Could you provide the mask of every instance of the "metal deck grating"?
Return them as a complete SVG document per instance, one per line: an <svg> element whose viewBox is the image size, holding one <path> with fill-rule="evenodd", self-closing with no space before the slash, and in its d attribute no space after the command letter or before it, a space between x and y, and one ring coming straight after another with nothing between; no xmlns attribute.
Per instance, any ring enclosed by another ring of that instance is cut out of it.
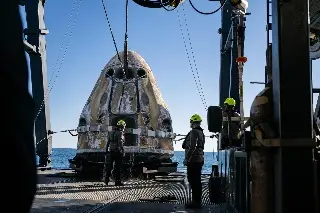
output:
<svg viewBox="0 0 320 213"><path fill-rule="evenodd" d="M118 187L114 186L110 186L106 187L103 183L99 182L57 183L55 184L39 185L36 197L32 211L33 213L40 212L72 212L73 207L77 209L73 212L78 212L80 208L82 212L98 212L103 211L112 205L118 203L140 203L139 205L145 204L148 206L157 204L153 202L138 201L141 199L152 199L156 197L171 195L177 197L177 202L169 202L173 204L165 204L168 206L184 204L190 199L190 195L188 187L184 183L172 182L166 182L166 183L147 180L141 180L139 181L135 181L125 182L125 186ZM212 206L209 199L207 184L208 184L207 178L203 178L203 204ZM82 208L78 207L81 203L87 204ZM43 210L46 205L49 210ZM49 208L48 205L56 205L53 207ZM75 201L79 205L74 205ZM88 202L92 204L87 205Z"/></svg>
<svg viewBox="0 0 320 213"><path fill-rule="evenodd" d="M182 183L166 183L151 181L139 181L131 183L126 182L124 186L120 187L114 186L110 186L106 187L103 183L64 183L52 184L40 187L38 187L36 198L47 199L72 199L91 200L95 200L103 202L107 202L111 199L120 195L122 195L114 201L117 202L137 201L141 198L151 199L154 197L159 197L169 195L173 195L178 199L178 203L183 204L189 199L189 191L187 187ZM207 181L203 181L203 193L204 203L209 204Z"/></svg>

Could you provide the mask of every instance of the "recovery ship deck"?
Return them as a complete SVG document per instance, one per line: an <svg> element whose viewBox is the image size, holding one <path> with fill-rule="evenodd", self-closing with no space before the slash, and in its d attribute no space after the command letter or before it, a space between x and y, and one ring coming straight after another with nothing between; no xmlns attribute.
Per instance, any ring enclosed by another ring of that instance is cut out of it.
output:
<svg viewBox="0 0 320 213"><path fill-rule="evenodd" d="M184 173L178 173L167 176L157 176L151 180L134 180L124 181L125 185L120 187L112 186L105 186L104 182L94 181L82 181L72 177L73 170L54 170L38 171L38 184L37 193L32 208L31 213L53 213L57 212L64 213L84 212L82 213L105 212L109 212L118 213L123 212L142 213L146 212L150 213L171 212L169 213L180 212L213 212L217 213L221 212L225 212L225 205L214 205L210 203L208 192L208 175L203 175L202 181L203 183L203 208L200 210L189 210L185 209L184 204L189 200L190 196L189 187L184 184ZM176 201L147 201L158 197L168 196L168 195L176 197ZM62 172L64 172L64 177L60 177Z"/></svg>

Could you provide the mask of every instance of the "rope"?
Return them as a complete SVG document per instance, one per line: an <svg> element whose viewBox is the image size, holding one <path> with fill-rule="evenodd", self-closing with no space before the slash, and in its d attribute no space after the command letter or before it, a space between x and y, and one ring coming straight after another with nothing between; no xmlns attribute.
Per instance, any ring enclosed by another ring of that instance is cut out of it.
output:
<svg viewBox="0 0 320 213"><path fill-rule="evenodd" d="M105 3L104 5L104 0L101 0L101 1L104 11L107 21L108 25L112 38L114 45L117 55L118 59L120 62L121 64L122 62L122 61L120 57L119 53L115 39L112 29L108 15L108 14L106 10Z"/></svg>
<svg viewBox="0 0 320 213"><path fill-rule="evenodd" d="M204 106L205 110L207 110L207 103L204 94L199 75L199 73L196 62L193 49L192 47L191 38L189 31L187 22L186 13L183 7L182 6L182 11L183 9L185 23L187 35L188 37L190 48L191 53L195 69L196 75L194 72L193 67L191 62L191 58L189 55L187 45L185 39L184 33L183 32L183 28L181 23L179 11L177 9L178 18L181 31L183 39L186 52L191 70L195 81L198 92L199 92L200 98ZM168 11L172 11L176 9L180 3L178 4L172 9L171 10L166 8L163 3L163 0L160 0L160 3L163 8ZM222 8L226 1L227 0L224 0L223 4L221 6L216 12ZM197 10L193 5L191 1L190 2L190 3L195 10L197 11Z"/></svg>
<svg viewBox="0 0 320 213"><path fill-rule="evenodd" d="M194 73L193 68L191 61L191 59L189 55L187 46L185 40L183 29L180 18L179 11L177 12L178 16L179 23L186 51L189 63L194 79L196 83L196 86L200 96L200 98L205 108L205 110L207 110L207 106L206 102L202 88L201 83L199 76L198 70L197 68L193 50L189 32L187 23L186 16L184 8L183 9L184 15L188 38L189 38L189 42L193 60L197 75L198 80L200 85L198 85L196 77ZM163 8L168 11L172 11L174 10L180 5L181 1L172 9L167 9L165 5L163 4L163 0L160 0L160 3Z"/></svg>
<svg viewBox="0 0 320 213"><path fill-rule="evenodd" d="M184 7L182 7L183 12L185 21L186 29L188 37L190 48L192 56L192 57L194 64L197 77L199 84L199 86L201 90L201 94L203 98L205 106L206 111L208 107L207 108L207 103L205 98L202 86L199 73L196 62L195 58L194 54L195 55L192 47L191 38L189 31L187 22L186 13Z"/></svg>
<svg viewBox="0 0 320 213"><path fill-rule="evenodd" d="M182 22L180 18L179 10L177 10L178 19L181 32L183 40L186 53L190 67L193 77L195 81L198 92L200 96L201 101L207 111L207 107L205 99L199 85L198 84L197 79L194 72L193 67L189 53L185 37L183 30L182 23L180 22ZM191 41L189 37L189 42L191 46ZM186 28L188 27L186 23ZM189 32L188 35L190 36ZM192 53L194 52L192 51L191 51ZM186 17L185 20L186 22ZM195 63L195 60L194 61ZM195 65L196 67L196 64Z"/></svg>
<svg viewBox="0 0 320 213"><path fill-rule="evenodd" d="M54 67L54 71L52 73L49 81L48 86L50 86L51 81L54 76L55 72L56 72L56 68L60 58L61 54L62 50L63 52L64 46L64 42L62 42L60 47L58 56ZM74 0L74 1L70 15L68 23L66 28L69 29L74 12L75 8L76 8L76 4L78 0ZM65 41L66 38L68 34L68 31L66 30L62 40Z"/></svg>
<svg viewBox="0 0 320 213"><path fill-rule="evenodd" d="M124 47L124 69L125 75L127 74L128 70L128 0L126 0L125 11L125 30ZM123 89L122 94L124 91Z"/></svg>
<svg viewBox="0 0 320 213"><path fill-rule="evenodd" d="M72 136L78 136L78 134L74 134L71 132L76 132L79 130L76 128L74 129L68 129L57 131L52 131L50 130L47 132L47 136L43 138L39 141L36 144L36 145L49 138L51 135L59 133L67 133L67 132ZM174 138L181 137L180 139L174 140L175 141L180 141L184 139L188 135L182 134L178 134L176 133ZM91 132L105 132L102 130L98 131L94 131L93 130L89 131L85 132L87 133L83 133L79 132L79 134L85 134ZM214 138L212 137L217 137L216 135L212 135L210 136L206 136L204 137ZM130 133L126 132L126 134L133 134L135 133Z"/></svg>
<svg viewBox="0 0 320 213"><path fill-rule="evenodd" d="M53 132L55 131L48 130L47 134L48 135L37 142L36 141L36 145L37 145L43 141L47 139L53 134L59 133L63 133L67 132L71 135L73 136L77 136L79 134L74 134L71 132L76 131L78 130L76 129L66 129L68 130L64 130Z"/></svg>
<svg viewBox="0 0 320 213"><path fill-rule="evenodd" d="M33 122L36 122L38 117L40 114L43 108L49 97L49 95L52 90L60 72L61 68L63 63L69 46L73 32L72 30L74 29L77 19L77 16L79 12L82 0L79 0L79 3L76 12L74 20L72 25L70 35L69 33L69 38L65 47L60 64L59 65L59 66L57 65L60 58L59 55L55 64L53 73L52 74L49 82L51 81L52 77L57 70L57 75L56 73L55 78L51 86L46 92L44 96L44 98L35 118L35 121ZM68 29L69 27L71 22L72 16L73 18L72 12L71 13L67 27ZM74 3L72 11L75 9L75 5L78 0L75 0ZM63 51L62 50L64 47L63 43L62 43L59 51ZM67 34L67 31L64 36L65 38ZM59 67L58 68L58 69L55 68Z"/></svg>
<svg viewBox="0 0 320 213"><path fill-rule="evenodd" d="M202 12L197 9L193 4L191 0L189 0L189 2L193 9L200 14L205 15L211 15L218 12L225 4L227 0L223 0L223 2L220 1L220 5L221 4L219 8L211 12Z"/></svg>

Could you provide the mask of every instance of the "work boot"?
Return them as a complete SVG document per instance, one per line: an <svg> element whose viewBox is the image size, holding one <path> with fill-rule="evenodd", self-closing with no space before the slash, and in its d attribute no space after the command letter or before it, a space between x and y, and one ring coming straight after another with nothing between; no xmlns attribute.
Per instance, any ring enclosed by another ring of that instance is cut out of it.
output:
<svg viewBox="0 0 320 213"><path fill-rule="evenodd" d="M202 207L201 203L197 202L196 202L192 201L194 202L190 202L185 205L186 208L191 209L200 209Z"/></svg>
<svg viewBox="0 0 320 213"><path fill-rule="evenodd" d="M103 181L106 185L107 187L109 183L109 178L105 178Z"/></svg>
<svg viewBox="0 0 320 213"><path fill-rule="evenodd" d="M124 184L122 182L118 181L116 181L115 184L115 186L124 186Z"/></svg>

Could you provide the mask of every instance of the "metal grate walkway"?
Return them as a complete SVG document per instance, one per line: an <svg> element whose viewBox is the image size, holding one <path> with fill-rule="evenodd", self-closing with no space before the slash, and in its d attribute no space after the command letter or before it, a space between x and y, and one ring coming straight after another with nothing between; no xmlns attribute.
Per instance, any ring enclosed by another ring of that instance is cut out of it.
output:
<svg viewBox="0 0 320 213"><path fill-rule="evenodd" d="M136 181L125 182L125 186L118 187L114 186L106 186L100 182L61 183L53 184L39 185L35 201L31 213L46 212L69 212L101 212L110 211L110 208L116 208L113 206L118 206L119 211L126 206L128 212L133 212L130 205L138 210L136 212L142 212L140 208L150 208L154 211L160 211L161 208L176 208L187 202L190 197L189 189L184 183L170 182L159 182L148 180L142 180ZM152 199L155 197L169 196L167 195L176 196L177 202L173 203L159 204L151 202L143 202L138 199ZM213 208L209 200L208 189L208 179L203 177L203 205L209 205L208 207ZM220 206L214 208L222 208ZM157 209L153 209L157 206Z"/></svg>

